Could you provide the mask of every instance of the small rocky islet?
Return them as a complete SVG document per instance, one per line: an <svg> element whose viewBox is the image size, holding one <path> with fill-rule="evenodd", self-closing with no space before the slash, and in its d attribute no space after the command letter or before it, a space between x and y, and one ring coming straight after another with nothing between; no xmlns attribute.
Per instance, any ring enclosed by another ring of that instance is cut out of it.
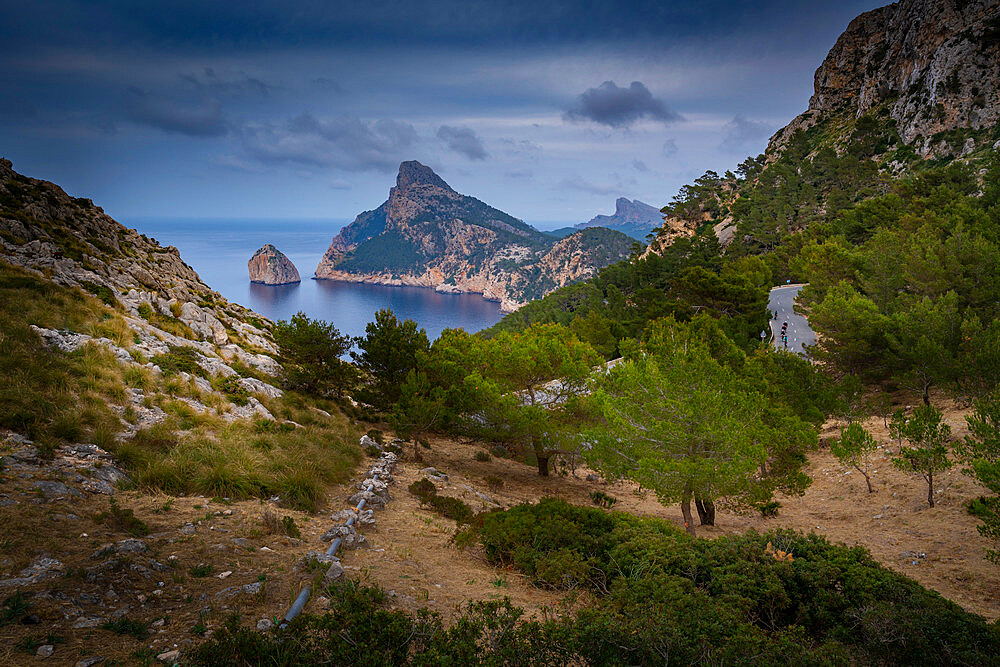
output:
<svg viewBox="0 0 1000 667"><path fill-rule="evenodd" d="M272 244L268 243L255 252L248 262L249 277L251 282L268 285L276 285L295 284L301 282L299 273L292 261Z"/></svg>

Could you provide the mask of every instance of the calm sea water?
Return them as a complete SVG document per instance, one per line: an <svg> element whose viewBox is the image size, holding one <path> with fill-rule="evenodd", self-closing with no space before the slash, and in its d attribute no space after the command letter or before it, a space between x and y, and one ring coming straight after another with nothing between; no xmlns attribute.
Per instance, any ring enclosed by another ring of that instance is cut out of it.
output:
<svg viewBox="0 0 1000 667"><path fill-rule="evenodd" d="M444 328L457 327L473 332L494 325L501 317L498 304L470 294L457 295L441 294L427 288L378 286L310 279L332 238L350 220L314 221L296 221L178 220L134 218L121 221L165 245L176 246L187 263L195 269L206 283L230 300L251 308L274 320L286 319L301 310L311 317L330 321L343 333L353 336L363 335L366 324L373 320L376 310L388 307L401 319L414 319L433 341ZM264 243L272 243L294 263L303 281L299 285L268 286L249 283L247 261Z"/></svg>

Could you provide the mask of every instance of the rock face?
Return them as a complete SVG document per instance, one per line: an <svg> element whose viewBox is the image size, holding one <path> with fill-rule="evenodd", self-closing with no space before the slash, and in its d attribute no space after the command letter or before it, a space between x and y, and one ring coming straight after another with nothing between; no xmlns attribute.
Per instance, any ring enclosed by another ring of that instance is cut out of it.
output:
<svg viewBox="0 0 1000 667"><path fill-rule="evenodd" d="M315 278L390 285L428 286L443 292L472 292L500 302L502 309L510 311L565 284L590 277L597 269L627 257L633 241L618 231L587 229L559 241L471 196L459 194L428 167L415 161L401 163L395 187L390 189L388 200L375 210L364 212L336 236L316 269Z"/></svg>
<svg viewBox="0 0 1000 667"><path fill-rule="evenodd" d="M603 227L621 232L633 238L641 241L645 239L648 234L663 225L663 216L657 208L638 200L632 200L622 197L616 200L616 209L613 215L598 215L587 222L576 225L574 229L584 229L594 227Z"/></svg>
<svg viewBox="0 0 1000 667"><path fill-rule="evenodd" d="M248 262L249 277L251 282L269 285L280 285L296 283L300 283L300 276L294 264L272 244L268 243L258 250Z"/></svg>
<svg viewBox="0 0 1000 667"><path fill-rule="evenodd" d="M940 134L959 129L980 130L993 127L1000 118L1000 2L996 0L904 0L860 15L850 23L815 74L814 91L808 110L772 138L769 153L781 148L796 129L806 129L835 114L856 117L884 105L902 140L924 158L952 151L946 141L943 146ZM963 149L968 152L978 147L974 144Z"/></svg>

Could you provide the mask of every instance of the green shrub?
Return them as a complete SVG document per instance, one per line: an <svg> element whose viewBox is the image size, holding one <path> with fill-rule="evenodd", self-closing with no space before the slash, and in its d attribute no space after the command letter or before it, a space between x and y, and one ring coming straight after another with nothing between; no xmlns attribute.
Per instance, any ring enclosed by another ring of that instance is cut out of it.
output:
<svg viewBox="0 0 1000 667"><path fill-rule="evenodd" d="M448 496L436 495L429 500L430 506L447 518L453 519L460 524L470 523L473 517L473 513L470 507L465 502L460 499Z"/></svg>
<svg viewBox="0 0 1000 667"><path fill-rule="evenodd" d="M203 578L211 576L214 572L214 567L211 565L202 563L190 568L189 573L192 577L199 578Z"/></svg>
<svg viewBox="0 0 1000 667"><path fill-rule="evenodd" d="M19 590L12 595L6 598L0 606L0 627L16 622L27 614L30 604L25 597Z"/></svg>
<svg viewBox="0 0 1000 667"><path fill-rule="evenodd" d="M617 502L617 498L599 490L594 490L590 495L591 500L595 505L609 509Z"/></svg>
<svg viewBox="0 0 1000 667"><path fill-rule="evenodd" d="M684 664L706 660L718 663L742 662L752 653L760 663L907 664L992 664L1000 645L998 629L905 577L880 566L864 548L836 546L819 536L798 534L787 530L694 540L666 521L573 506L556 499L544 499L538 503L480 515L474 525L489 561L500 567L515 567L525 572L537 586L564 589L586 586L595 597L594 603L579 613L572 631L581 662L590 664L661 663L658 653L670 646L670 663ZM776 558L775 549L791 554L790 558Z"/></svg>
<svg viewBox="0 0 1000 667"><path fill-rule="evenodd" d="M213 379L212 384L213 388L222 393L233 403L240 406L246 405L249 401L250 392L241 384L239 376L234 375L223 378L217 378Z"/></svg>
<svg viewBox="0 0 1000 667"><path fill-rule="evenodd" d="M101 301L107 305L114 306L117 304L117 300L114 295L113 291L109 287L86 281L81 281L80 285L83 289L97 297Z"/></svg>
<svg viewBox="0 0 1000 667"><path fill-rule="evenodd" d="M782 505L777 501L769 501L758 506L758 509L762 517L767 518L771 518L777 516L779 510Z"/></svg>
<svg viewBox="0 0 1000 667"><path fill-rule="evenodd" d="M141 640L147 636L148 632L148 627L146 623L127 618L126 616L118 619L108 621L101 625L102 629L109 630L121 635L129 635Z"/></svg>
<svg viewBox="0 0 1000 667"><path fill-rule="evenodd" d="M116 501L112 497L108 512L100 512L95 515L95 521L102 523L112 530L124 532L136 537L140 537L150 534L150 529L142 520L135 516L132 509L119 507Z"/></svg>
<svg viewBox="0 0 1000 667"><path fill-rule="evenodd" d="M414 482L409 485L408 489L410 493L418 498L422 504L430 503L430 499L437 495L437 491L435 485L428 478L424 478Z"/></svg>
<svg viewBox="0 0 1000 667"><path fill-rule="evenodd" d="M182 372L206 378L208 377L207 373L198 363L200 355L195 348L186 346L169 346L167 353L152 356L151 361L159 367L165 376L170 376Z"/></svg>
<svg viewBox="0 0 1000 667"><path fill-rule="evenodd" d="M488 462L492 459L490 455L487 451L478 450L474 456L475 460L481 462Z"/></svg>

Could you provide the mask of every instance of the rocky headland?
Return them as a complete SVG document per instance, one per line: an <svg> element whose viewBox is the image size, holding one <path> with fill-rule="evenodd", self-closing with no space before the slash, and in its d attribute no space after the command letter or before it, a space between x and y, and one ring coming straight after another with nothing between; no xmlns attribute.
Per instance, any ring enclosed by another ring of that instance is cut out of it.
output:
<svg viewBox="0 0 1000 667"><path fill-rule="evenodd" d="M281 285L299 283L300 279L299 272L290 259L273 245L268 243L256 251L248 263L249 277L251 282L269 285Z"/></svg>
<svg viewBox="0 0 1000 667"><path fill-rule="evenodd" d="M628 236L608 229L585 229L560 241L475 198L458 193L428 167L415 161L401 163L395 186L390 189L388 200L376 209L362 213L336 236L316 269L315 278L389 285L426 286L444 292L471 292L499 302L503 310L510 311L561 286L590 277L597 270L627 257L633 242Z"/></svg>

